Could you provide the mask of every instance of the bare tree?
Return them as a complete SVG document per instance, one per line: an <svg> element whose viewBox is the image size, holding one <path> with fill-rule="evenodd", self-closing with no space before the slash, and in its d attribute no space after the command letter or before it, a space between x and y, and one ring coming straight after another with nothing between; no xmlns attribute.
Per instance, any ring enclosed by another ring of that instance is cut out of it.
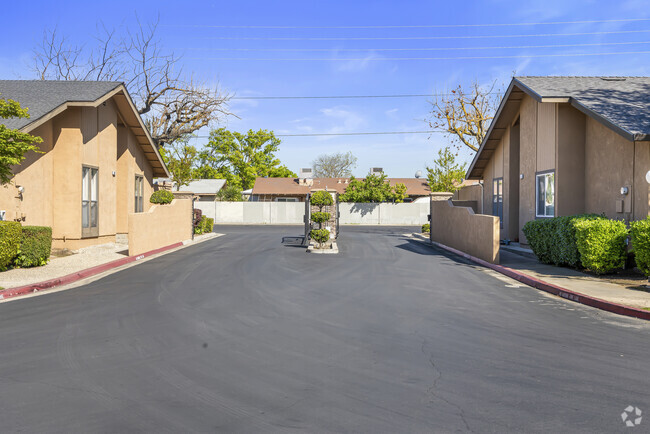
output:
<svg viewBox="0 0 650 434"><path fill-rule="evenodd" d="M351 176L351 172L357 165L357 158L350 152L346 153L324 154L319 156L311 163L314 170L314 176L328 178L347 177Z"/></svg>
<svg viewBox="0 0 650 434"><path fill-rule="evenodd" d="M206 83L197 81L192 75L184 74L180 62L181 58L172 53L164 52L156 35L158 23L143 25L139 20L136 32L127 31L123 36L116 36L115 30L109 30L103 25L98 26L98 33L91 47L71 44L65 36L59 35L56 28L45 31L42 43L34 51L34 70L40 79L75 80L103 80L124 82L158 147L175 142L190 135L201 128L216 124L231 114L228 109L229 95L218 88L210 88Z"/></svg>
<svg viewBox="0 0 650 434"><path fill-rule="evenodd" d="M428 122L431 128L448 134L457 147L465 146L474 151L478 151L496 111L500 99L499 92L494 91L496 80L490 87L481 87L476 81L466 90L460 85L445 96L439 97L430 102L432 106L431 116Z"/></svg>

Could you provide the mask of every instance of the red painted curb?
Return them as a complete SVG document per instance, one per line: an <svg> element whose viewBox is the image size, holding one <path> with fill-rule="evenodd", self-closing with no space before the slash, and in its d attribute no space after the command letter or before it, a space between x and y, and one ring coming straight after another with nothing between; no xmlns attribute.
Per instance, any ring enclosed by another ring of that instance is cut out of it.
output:
<svg viewBox="0 0 650 434"><path fill-rule="evenodd" d="M57 278L41 282L28 285L0 290L0 300L41 291L63 285L69 284L82 279L93 276L114 268L143 259L149 256L182 246L183 242L179 242L143 253L139 255L130 256L99 265L67 275Z"/></svg>
<svg viewBox="0 0 650 434"><path fill-rule="evenodd" d="M534 288L556 295L571 301L586 305L617 314L645 320L650 320L650 311L643 310L611 302L577 292L540 280L507 267L490 263L445 245L429 240L432 245L448 251L505 275Z"/></svg>

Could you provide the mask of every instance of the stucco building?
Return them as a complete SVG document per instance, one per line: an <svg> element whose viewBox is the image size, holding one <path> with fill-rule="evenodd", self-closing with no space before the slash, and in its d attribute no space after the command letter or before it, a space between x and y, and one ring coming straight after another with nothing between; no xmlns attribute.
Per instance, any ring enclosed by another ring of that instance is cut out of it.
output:
<svg viewBox="0 0 650 434"><path fill-rule="evenodd" d="M501 221L501 239L526 241L521 230L524 224L532 219L588 213L604 214L611 218L625 220L642 219L648 216L649 189L646 175L650 169L650 112L647 107L650 96L650 77L514 77L510 83L486 136L469 169L467 178L483 180L483 213L499 216Z"/></svg>
<svg viewBox="0 0 650 434"><path fill-rule="evenodd" d="M128 234L128 213L148 211L150 205L148 200L153 190L153 178L170 176L157 150L124 85L120 82L40 81L0 80L0 98L18 101L22 107L29 109L30 119L0 119L6 126L41 137L44 141L39 145L42 153L29 152L24 161L12 170L15 175L10 183L0 188L0 211L4 211L4 219L21 221L25 224L51 226L53 230L53 247L75 249L91 245L112 242L121 234Z"/></svg>

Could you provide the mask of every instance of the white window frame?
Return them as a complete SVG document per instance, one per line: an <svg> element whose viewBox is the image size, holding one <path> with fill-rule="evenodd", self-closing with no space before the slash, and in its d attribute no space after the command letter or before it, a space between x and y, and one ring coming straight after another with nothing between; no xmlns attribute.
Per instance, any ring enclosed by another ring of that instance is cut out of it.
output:
<svg viewBox="0 0 650 434"><path fill-rule="evenodd" d="M555 217L556 199L555 176L555 170L550 170L548 171L540 172L536 173L535 180L535 214L537 218L548 218ZM540 196L540 179L544 179L544 190L543 194L547 197L547 188L548 184L547 179L552 176L552 184L550 184L552 189L552 205L544 204L544 213L540 214L539 204ZM549 206L552 206L553 214L549 214L547 213Z"/></svg>
<svg viewBox="0 0 650 434"><path fill-rule="evenodd" d="M493 178L492 203L493 208L492 213L495 216L499 217L500 224L500 228L503 229L503 183L504 177ZM496 194L494 193L496 189Z"/></svg>
<svg viewBox="0 0 650 434"><path fill-rule="evenodd" d="M299 202L298 198L294 197L276 197L275 202L285 202L283 203L292 202Z"/></svg>
<svg viewBox="0 0 650 434"><path fill-rule="evenodd" d="M135 175L134 186L134 212L137 213L143 212L144 204L144 175Z"/></svg>
<svg viewBox="0 0 650 434"><path fill-rule="evenodd" d="M82 165L82 195L81 199L82 225L82 238L87 237L97 237L99 234L98 228L99 224L99 206L98 202L99 186L99 176L97 167ZM86 219L85 225L84 218ZM94 226L93 224L94 217Z"/></svg>

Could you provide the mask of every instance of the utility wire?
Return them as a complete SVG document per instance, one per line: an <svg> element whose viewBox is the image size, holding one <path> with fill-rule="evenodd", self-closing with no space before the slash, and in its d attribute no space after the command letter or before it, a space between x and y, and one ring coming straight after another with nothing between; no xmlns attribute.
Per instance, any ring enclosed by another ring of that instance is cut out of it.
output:
<svg viewBox="0 0 650 434"><path fill-rule="evenodd" d="M650 44L650 41L629 41L627 42L610 42L571 44L530 45L514 46L490 46L468 47L443 47L421 48L239 48L205 47L178 48L177 50L200 51L256 51L279 52L291 51L294 52L311 52L352 51L442 51L467 50L515 49L555 48L599 46L629 45L646 44Z"/></svg>
<svg viewBox="0 0 650 434"><path fill-rule="evenodd" d="M354 95L332 96L252 96L232 97L231 100L271 100L294 99L353 99L376 98L404 98L423 97L444 96L453 95L449 93L441 93L439 94L412 94L390 95Z"/></svg>
<svg viewBox="0 0 650 434"><path fill-rule="evenodd" d="M192 24L173 24L163 25L167 27L204 28L248 29L395 29L418 28L452 28L475 27L498 27L521 26L553 25L576 24L612 23L623 22L641 22L650 21L650 19L642 18L634 18L632 19L589 20L575 21L537 22L511 23L475 24L447 24L425 25L392 25L344 26L279 26L257 25L214 25Z"/></svg>
<svg viewBox="0 0 650 434"><path fill-rule="evenodd" d="M373 135L391 135L414 134L422 134L441 133L445 133L441 131L399 131L397 132L361 132L339 133L315 133L293 134L275 134L275 137L305 137L328 136L350 136ZM211 136L193 136L199 138L208 138Z"/></svg>
<svg viewBox="0 0 650 434"><path fill-rule="evenodd" d="M408 60L406 61L429 60L465 60L488 59L505 59L551 57L573 57L596 56L622 55L633 54L650 54L650 51L631 51L627 52L586 53L537 54L501 56L471 56L449 57L399 57L395 58L379 57L355 58L239 58L235 57L211 58L204 57L202 58L186 58L189 60L233 61L376 61L380 60L389 61Z"/></svg>
<svg viewBox="0 0 650 434"><path fill-rule="evenodd" d="M534 34L498 35L471 35L449 36L430 36L408 37L233 37L229 36L219 37L194 37L190 39L218 40L250 40L283 41L342 41L365 40L428 40L451 39L476 39L499 38L539 37L575 36L594 35L649 33L650 29L643 29L641 30L611 31L589 32L556 33Z"/></svg>

